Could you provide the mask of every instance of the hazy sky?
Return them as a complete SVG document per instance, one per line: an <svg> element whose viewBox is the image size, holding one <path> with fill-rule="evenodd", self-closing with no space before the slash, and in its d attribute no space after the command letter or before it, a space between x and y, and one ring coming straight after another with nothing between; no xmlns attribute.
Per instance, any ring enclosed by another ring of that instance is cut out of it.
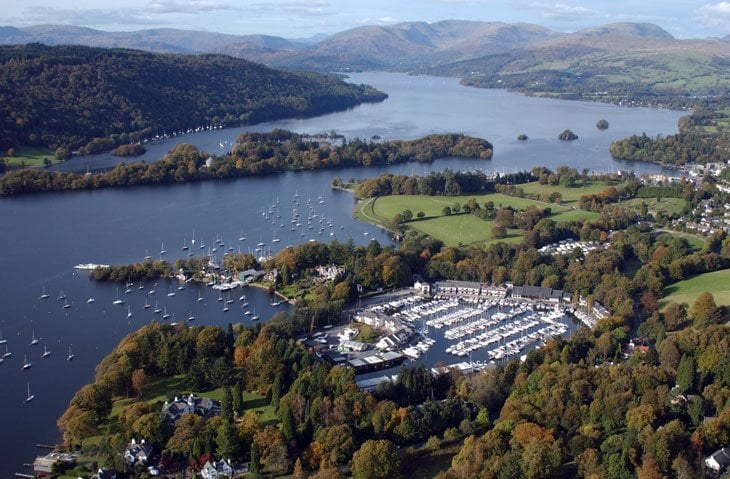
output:
<svg viewBox="0 0 730 479"><path fill-rule="evenodd" d="M537 23L558 31L571 31L606 23L623 21L656 23L674 35L683 38L730 35L730 1L681 0L394 0L133 0L1 0L3 16L0 20L1 25L24 26L43 24L62 24L83 26L105 30L136 30L161 27L214 31L237 34L263 33L291 38L305 37L320 33L329 34L357 26L375 24L385 25L405 21L422 21L431 22L448 19Z"/></svg>

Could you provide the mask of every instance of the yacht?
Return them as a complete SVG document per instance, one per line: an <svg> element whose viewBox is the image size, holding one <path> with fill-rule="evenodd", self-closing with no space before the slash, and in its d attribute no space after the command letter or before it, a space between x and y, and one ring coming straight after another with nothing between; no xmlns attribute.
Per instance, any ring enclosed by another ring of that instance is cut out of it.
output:
<svg viewBox="0 0 730 479"><path fill-rule="evenodd" d="M59 301L66 299L66 298L65 294L63 290L60 290L59 295L57 299Z"/></svg>
<svg viewBox="0 0 730 479"><path fill-rule="evenodd" d="M65 298L63 307L64 309L68 309L72 306L71 305Z"/></svg>
<svg viewBox="0 0 730 479"><path fill-rule="evenodd" d="M43 292L41 296L40 295L40 299L48 299L49 297L49 296L46 291L45 287L43 287Z"/></svg>
<svg viewBox="0 0 730 479"><path fill-rule="evenodd" d="M49 357L47 356L51 355L51 351L48 351L46 345L44 345L44 351L42 355L42 358Z"/></svg>
<svg viewBox="0 0 730 479"><path fill-rule="evenodd" d="M246 238L243 232L243 229L241 229L241 234L238 240L241 241L245 241L246 239Z"/></svg>
<svg viewBox="0 0 730 479"><path fill-rule="evenodd" d="M195 316L191 314L193 313L191 312L189 312L189 315L187 319L189 321L193 321L195 320Z"/></svg>
<svg viewBox="0 0 730 479"><path fill-rule="evenodd" d="M30 343L32 345L37 345L39 341L35 336L35 332L33 330L32 335L32 339Z"/></svg>
<svg viewBox="0 0 730 479"><path fill-rule="evenodd" d="M145 300L145 304L143 305L143 309L149 309L151 306L147 300L146 298Z"/></svg>
<svg viewBox="0 0 730 479"><path fill-rule="evenodd" d="M13 353L9 352L7 344L6 343L5 353L3 354L3 358L7 358L12 356L12 354Z"/></svg>
<svg viewBox="0 0 730 479"><path fill-rule="evenodd" d="M170 316L170 314L166 312L166 308L165 306L164 312L162 318L164 319L168 319Z"/></svg>
<svg viewBox="0 0 730 479"><path fill-rule="evenodd" d="M261 318L255 313L255 307L253 310L253 316L251 318L252 321L257 321Z"/></svg>
<svg viewBox="0 0 730 479"><path fill-rule="evenodd" d="M27 369L31 368L32 364L29 360L28 361L27 355L25 355L22 367L22 369Z"/></svg>
<svg viewBox="0 0 730 479"><path fill-rule="evenodd" d="M2 333L0 330L0 344L5 344L7 343L7 339L3 338Z"/></svg>
<svg viewBox="0 0 730 479"><path fill-rule="evenodd" d="M202 296L200 292L199 291L199 295L197 299L198 302L202 302L204 298Z"/></svg>
<svg viewBox="0 0 730 479"><path fill-rule="evenodd" d="M125 303L125 301L119 298L119 291L117 287L117 297L113 302L114 305L121 305Z"/></svg>
<svg viewBox="0 0 730 479"><path fill-rule="evenodd" d="M68 361L70 361L74 359L75 355L72 353L71 346L69 346L69 350L67 358Z"/></svg>
<svg viewBox="0 0 730 479"><path fill-rule="evenodd" d="M35 395L30 393L29 382L27 384L27 395L25 401L25 402L29 402L33 400L35 397Z"/></svg>
<svg viewBox="0 0 730 479"><path fill-rule="evenodd" d="M164 242L162 242L161 248L160 255L162 255L166 254L166 251L164 247Z"/></svg>
<svg viewBox="0 0 730 479"><path fill-rule="evenodd" d="M167 296L171 297L176 295L176 294L172 289L170 286L169 293L168 291Z"/></svg>
<svg viewBox="0 0 730 479"><path fill-rule="evenodd" d="M154 313L157 314L161 313L162 311L158 306L157 302L156 300L155 310L154 308Z"/></svg>
<svg viewBox="0 0 730 479"><path fill-rule="evenodd" d="M128 306L128 309L127 318L131 318L132 316L132 314L130 306Z"/></svg>
<svg viewBox="0 0 730 479"><path fill-rule="evenodd" d="M87 300L87 304L90 304L95 302L95 299L93 298L88 298Z"/></svg>

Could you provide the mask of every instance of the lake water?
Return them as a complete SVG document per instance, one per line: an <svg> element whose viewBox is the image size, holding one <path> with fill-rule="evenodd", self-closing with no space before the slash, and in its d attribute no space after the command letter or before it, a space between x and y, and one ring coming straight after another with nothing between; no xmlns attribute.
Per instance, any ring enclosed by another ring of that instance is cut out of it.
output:
<svg viewBox="0 0 730 479"><path fill-rule="evenodd" d="M312 171L180 185L41 194L0 200L3 233L0 237L0 305L0 329L12 356L0 364L0 472L0 478L10 477L43 450L35 449L35 443L55 444L59 439L55 423L76 390L93 379L94 366L126 335L154 318L152 311L141 308L146 299L163 307L180 322L192 314L196 324L250 323L237 302L225 313L215 291L191 285L179 291L176 284L132 286L130 294L119 293L127 303L123 306L111 305L117 294L116 285L95 282L72 266L86 262L121 264L139 261L147 254L158 257L163 241L169 260L184 256L183 242L191 243L194 229L196 244L212 245L217 237L236 249L246 251L260 241L270 244L274 235L281 240L276 248L309 240L352 239L362 245L374 237L383 242L390 241L381 230L352 220L353 199L349 194L328 188L333 176L362 178L388 171L400 174L423 173L447 168L510 171L540 165L555 167L563 164L600 171L631 167L640 172L663 171L655 165L614 162L606 152L610 141L635 133L674 133L680 112L530 98L505 92L461 87L456 80L385 73L352 74L351 81L368 83L389 93L389 100L315 118L286 120L244 128L203 132L149 146L144 161L156 161L175 143L188 142L214 153L221 152L220 142L227 147L242 130L266 131L275 127L310 133L336 131L351 137L415 138L430 133L455 131L485 137L496 145L493 160L444 159L428 164L406 164L389 167ZM292 200L296 190L302 205L310 197L317 213L333 223L320 236L318 228L290 231ZM232 292L236 300L243 292L264 321L276 310L266 292L252 288ZM67 170L107 167L120 160L108 154L74 159L56 168ZM278 198L282 218L266 219L262 214ZM568 127L581 138L569 143L557 140L558 133ZM608 131L597 131L594 123L602 117L611 123ZM71 305L67 310L57 298L62 289ZM34 363L31 369L21 370L24 354ZM27 382L36 398L25 404ZM522 131L531 137L526 143L514 139ZM76 359L65 360L71 345ZM41 357L45 346L53 353L45 359ZM44 287L50 298L39 299ZM29 345L34 333L40 344ZM196 301L200 291L206 300ZM166 296L171 287L177 295ZM126 318L128 305L133 317ZM208 252L194 247L196 254ZM239 242L242 230L247 239ZM325 203L317 203L321 194ZM154 287L156 295L147 294Z"/></svg>

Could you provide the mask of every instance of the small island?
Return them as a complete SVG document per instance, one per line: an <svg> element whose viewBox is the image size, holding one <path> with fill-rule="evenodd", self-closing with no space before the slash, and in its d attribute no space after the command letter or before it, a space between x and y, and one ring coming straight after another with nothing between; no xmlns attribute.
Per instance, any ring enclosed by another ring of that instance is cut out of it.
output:
<svg viewBox="0 0 730 479"><path fill-rule="evenodd" d="M605 130L609 128L609 124L607 120L603 119L600 119L597 123L596 125L597 129L601 130Z"/></svg>
<svg viewBox="0 0 730 479"><path fill-rule="evenodd" d="M522 133L518 135L517 140L521 141L525 141L528 140L528 135L524 133Z"/></svg>
<svg viewBox="0 0 730 479"><path fill-rule="evenodd" d="M567 141L572 141L578 139L578 136L569 129L565 129L558 137L560 140Z"/></svg>
<svg viewBox="0 0 730 479"><path fill-rule="evenodd" d="M134 143L130 144L124 144L117 147L112 150L111 154L115 156L126 157L140 156L146 152L146 149L144 145L140 143Z"/></svg>

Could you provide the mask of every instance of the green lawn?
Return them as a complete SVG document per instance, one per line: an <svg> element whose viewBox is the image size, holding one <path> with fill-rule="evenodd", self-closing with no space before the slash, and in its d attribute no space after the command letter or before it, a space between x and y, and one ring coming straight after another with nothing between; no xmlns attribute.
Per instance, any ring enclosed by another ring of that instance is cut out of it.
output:
<svg viewBox="0 0 730 479"><path fill-rule="evenodd" d="M687 202L681 198L672 198L668 197L659 199L655 198L635 198L622 202L621 205L636 211L640 211L642 203L646 203L649 212L662 212L671 215L681 215L687 206Z"/></svg>
<svg viewBox="0 0 730 479"><path fill-rule="evenodd" d="M696 252L703 249L706 241L703 237L690 233L681 232L675 231L664 230L661 234L667 234L681 238L685 239Z"/></svg>
<svg viewBox="0 0 730 479"><path fill-rule="evenodd" d="M600 218L599 214L582 210L576 210L565 206L550 204L524 198L513 197L502 194L487 194L483 195L453 196L398 195L367 199L358 203L354 216L359 220L383 226L398 213L410 209L415 217L420 211L426 215L423 220L416 219L407 223L408 227L421 231L451 246L467 245L480 242L486 244L497 241L519 243L522 239L522 233L518 230L509 230L506 238L499 240L492 239L493 222L482 220L473 215L465 214L443 216L443 208L458 203L463 206L472 197L482 206L488 201L492 201L496 208L510 206L521 211L531 206L542 208L551 207L552 213L551 218L558 222L581 221Z"/></svg>
<svg viewBox="0 0 730 479"><path fill-rule="evenodd" d="M713 294L715 301L718 305L730 305L730 269L697 275L689 279L672 284L664 289L664 297L661 302L663 306L671 302L684 303L691 305L699 294L705 292L710 292Z"/></svg>
<svg viewBox="0 0 730 479"><path fill-rule="evenodd" d="M615 185L610 185L604 182L600 182L590 183L584 186L570 187L562 187L558 185L543 185L538 182L532 182L516 186L523 190L525 194L536 194L540 195L544 193L550 194L557 191L562 195L562 202L568 204L577 203L581 196L588 194L596 194L611 186L621 186L621 184Z"/></svg>
<svg viewBox="0 0 730 479"><path fill-rule="evenodd" d="M49 148L33 147L20 147L15 149L14 156L10 157L2 155L10 166L40 167L44 166L43 158L48 158L52 163L57 163L54 153Z"/></svg>

